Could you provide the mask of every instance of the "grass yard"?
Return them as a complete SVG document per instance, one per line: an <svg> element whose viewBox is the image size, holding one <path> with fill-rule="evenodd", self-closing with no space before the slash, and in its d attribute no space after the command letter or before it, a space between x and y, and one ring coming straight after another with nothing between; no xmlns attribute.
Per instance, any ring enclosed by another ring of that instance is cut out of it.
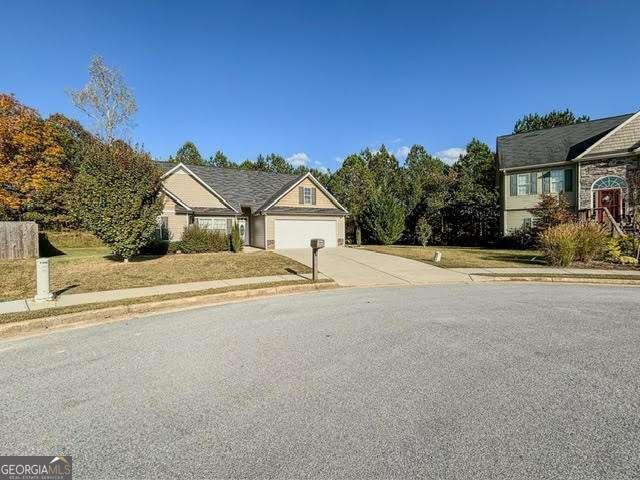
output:
<svg viewBox="0 0 640 480"><path fill-rule="evenodd" d="M290 259L270 252L238 253L221 253L170 255L159 257L140 257L126 264L111 259L105 247L89 247L85 248L63 248L64 255L51 258L52 291L67 291L75 293L157 285L243 277L262 276L310 272L309 268ZM0 265L0 301L32 297L35 293L35 260L1 260Z"/></svg>
<svg viewBox="0 0 640 480"><path fill-rule="evenodd" d="M369 245L362 248L381 253L399 256L447 268L488 268L511 267L532 267L547 266L539 251L532 250L495 249L478 247L470 247L430 246L426 247L412 246L399 246ZM442 251L442 261L436 264L432 261L435 251Z"/></svg>

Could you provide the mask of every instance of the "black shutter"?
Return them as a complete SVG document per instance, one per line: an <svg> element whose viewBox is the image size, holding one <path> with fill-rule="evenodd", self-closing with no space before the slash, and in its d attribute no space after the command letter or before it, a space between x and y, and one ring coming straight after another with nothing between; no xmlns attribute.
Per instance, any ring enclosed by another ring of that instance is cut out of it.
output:
<svg viewBox="0 0 640 480"><path fill-rule="evenodd" d="M573 190L573 170L571 169L565 169L564 174L564 191L567 192L572 192Z"/></svg>
<svg viewBox="0 0 640 480"><path fill-rule="evenodd" d="M511 174L510 177L510 195L513 196L517 196L518 192L517 191L517 174Z"/></svg>
<svg viewBox="0 0 640 480"><path fill-rule="evenodd" d="M301 185L299 188L299 204L304 204L304 189Z"/></svg>
<svg viewBox="0 0 640 480"><path fill-rule="evenodd" d="M537 194L537 174L538 173L534 172L529 174L529 194Z"/></svg>

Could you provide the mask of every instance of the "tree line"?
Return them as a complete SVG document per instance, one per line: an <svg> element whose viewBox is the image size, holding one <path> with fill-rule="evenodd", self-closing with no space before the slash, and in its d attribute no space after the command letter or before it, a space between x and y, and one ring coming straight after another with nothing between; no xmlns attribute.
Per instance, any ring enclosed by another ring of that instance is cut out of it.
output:
<svg viewBox="0 0 640 480"><path fill-rule="evenodd" d="M35 109L22 104L12 95L0 93L0 220L34 220L44 229L82 228L93 232L126 258L136 254L152 236L161 207L159 198L161 172L150 155L140 147L124 140L137 106L133 94L118 71L98 57L91 61L88 83L81 90L69 92L72 102L94 122L92 132L86 129L76 120L57 113L43 119ZM205 160L193 142L187 142L167 161L300 175L310 170L349 211L350 238L355 242L393 243L484 244L494 241L498 235L499 208L496 158L489 146L474 138L466 145L466 153L450 166L417 144L411 148L405 161L401 162L383 146L376 150L368 149L347 156L339 168L333 172L292 165L281 155L272 153L238 163L230 160L220 149ZM516 122L514 132L518 133L588 120L567 110L526 116Z"/></svg>

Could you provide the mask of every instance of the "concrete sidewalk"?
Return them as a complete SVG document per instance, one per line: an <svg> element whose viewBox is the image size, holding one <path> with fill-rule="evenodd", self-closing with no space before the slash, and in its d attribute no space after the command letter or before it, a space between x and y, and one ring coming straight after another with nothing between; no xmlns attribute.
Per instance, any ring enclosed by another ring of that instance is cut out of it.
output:
<svg viewBox="0 0 640 480"><path fill-rule="evenodd" d="M514 268L453 268L449 270L468 275L497 274L511 274L524 275L528 274L535 275L547 274L554 275L570 275L583 276L587 275L616 276L622 275L632 277L638 277L640 280L640 271L636 270L589 269L573 268L534 267L528 268L512 267Z"/></svg>
<svg viewBox="0 0 640 480"><path fill-rule="evenodd" d="M99 303L136 298L168 294L200 291L227 287L288 281L301 281L310 279L311 274L292 275L279 275L228 279L153 286L73 294L65 293L49 302L37 302L32 299L25 299L12 301L0 302L0 314L24 312L28 311L95 303Z"/></svg>

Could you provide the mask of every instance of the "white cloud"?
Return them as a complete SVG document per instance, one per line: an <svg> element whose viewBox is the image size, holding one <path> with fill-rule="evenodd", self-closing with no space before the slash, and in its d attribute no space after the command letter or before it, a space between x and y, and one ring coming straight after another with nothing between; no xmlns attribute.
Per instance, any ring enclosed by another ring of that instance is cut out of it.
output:
<svg viewBox="0 0 640 480"><path fill-rule="evenodd" d="M395 155L399 160L404 161L405 161L410 151L410 147L406 146L401 146L395 151Z"/></svg>
<svg viewBox="0 0 640 480"><path fill-rule="evenodd" d="M293 167L305 166L309 163L310 159L308 155L307 154L303 152L299 152L294 154L289 157L286 158L286 161L290 163Z"/></svg>
<svg viewBox="0 0 640 480"><path fill-rule="evenodd" d="M329 173L329 170L322 162L318 161L313 161L313 168L315 168L320 171L324 173Z"/></svg>
<svg viewBox="0 0 640 480"><path fill-rule="evenodd" d="M466 149L455 147L451 148L447 149L438 152L434 155L439 158L444 162L450 165L454 163L459 159L460 155L466 155Z"/></svg>

